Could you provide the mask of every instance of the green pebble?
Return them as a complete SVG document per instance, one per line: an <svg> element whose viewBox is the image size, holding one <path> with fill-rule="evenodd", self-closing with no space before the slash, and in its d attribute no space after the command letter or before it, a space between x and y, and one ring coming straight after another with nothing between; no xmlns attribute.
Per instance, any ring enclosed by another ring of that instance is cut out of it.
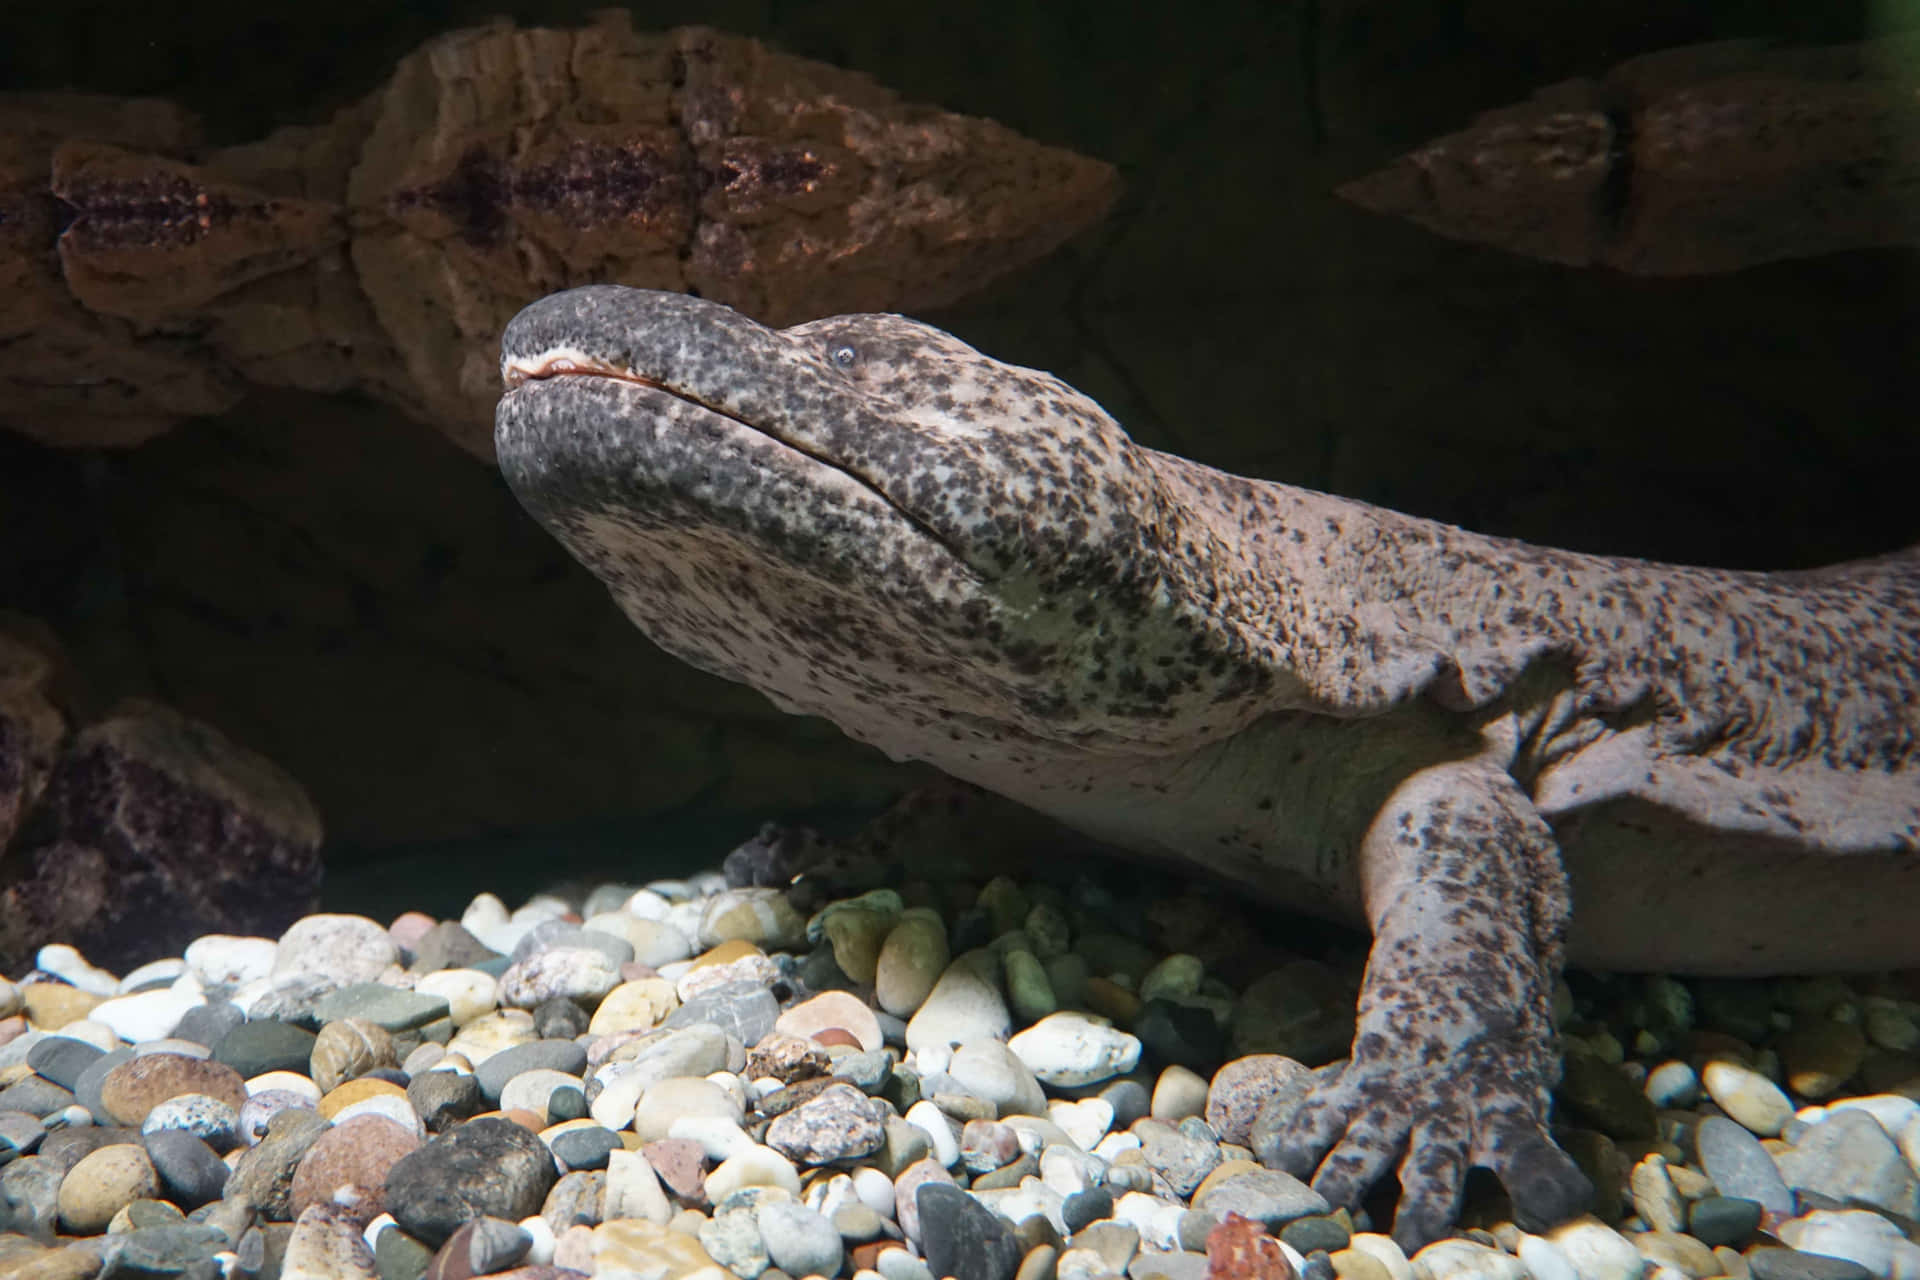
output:
<svg viewBox="0 0 1920 1280"><path fill-rule="evenodd" d="M1004 977L1012 1010L1022 1022L1034 1022L1056 1011L1058 1006L1053 987L1045 968L1030 950L1016 949L1007 952L1004 959Z"/></svg>

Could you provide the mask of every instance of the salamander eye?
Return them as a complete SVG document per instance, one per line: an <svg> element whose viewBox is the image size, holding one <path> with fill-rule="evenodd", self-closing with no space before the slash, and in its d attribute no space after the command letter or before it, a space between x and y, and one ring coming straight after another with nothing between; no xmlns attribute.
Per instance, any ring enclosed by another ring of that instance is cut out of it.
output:
<svg viewBox="0 0 1920 1280"><path fill-rule="evenodd" d="M858 352L854 346L847 344L841 344L830 349L829 358L838 369L844 371L852 369L858 361Z"/></svg>

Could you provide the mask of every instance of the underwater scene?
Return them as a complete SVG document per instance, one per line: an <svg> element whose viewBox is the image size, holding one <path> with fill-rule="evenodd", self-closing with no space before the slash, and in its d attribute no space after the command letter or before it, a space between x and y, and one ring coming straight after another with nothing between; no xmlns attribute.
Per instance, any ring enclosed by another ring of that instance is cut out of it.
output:
<svg viewBox="0 0 1920 1280"><path fill-rule="evenodd" d="M0 1277L1024 1280L1842 1280L1920 1275L1920 5L1446 3L907 7L860 3L151 7L96 0L0 11Z"/></svg>

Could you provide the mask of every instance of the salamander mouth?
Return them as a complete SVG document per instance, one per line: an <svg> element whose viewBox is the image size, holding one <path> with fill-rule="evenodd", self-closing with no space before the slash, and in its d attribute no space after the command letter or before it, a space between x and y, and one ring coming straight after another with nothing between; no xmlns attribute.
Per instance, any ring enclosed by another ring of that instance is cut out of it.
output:
<svg viewBox="0 0 1920 1280"><path fill-rule="evenodd" d="M558 349L521 357L510 357L503 361L501 374L506 396L536 392L540 384L562 384L569 381L622 383L679 401L773 442L813 464L832 471L864 488L909 526L951 558L958 573L977 582L985 580L939 531L897 501L884 486L851 465L824 453L789 432L781 432L682 388L575 349Z"/></svg>
<svg viewBox="0 0 1920 1280"><path fill-rule="evenodd" d="M502 365L502 379L506 391L512 392L530 383L565 377L578 377L612 379L659 391L768 435L775 435L741 417L684 390L584 354L570 353L547 353L531 358L510 358Z"/></svg>

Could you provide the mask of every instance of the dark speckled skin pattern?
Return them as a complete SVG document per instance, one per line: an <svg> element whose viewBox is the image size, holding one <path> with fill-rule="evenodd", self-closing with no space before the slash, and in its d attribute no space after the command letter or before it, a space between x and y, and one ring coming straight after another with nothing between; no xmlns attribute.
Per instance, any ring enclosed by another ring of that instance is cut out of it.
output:
<svg viewBox="0 0 1920 1280"><path fill-rule="evenodd" d="M1196 863L1257 886L1274 901L1368 923L1374 936L1351 1061L1312 1092L1272 1157L1341 1204L1395 1169L1402 1186L1395 1235L1414 1247L1446 1230L1469 1166L1499 1173L1525 1226L1577 1212L1588 1188L1544 1128L1556 1067L1549 995L1564 957L1613 968L1739 973L1920 965L1920 552L1789 575L1717 571L1568 553L1492 538L1303 489L1235 477L1135 445L1098 405L1049 375L996 362L936 329L895 316L848 316L774 332L717 305L680 295L599 286L552 296L526 309L505 332L496 442L504 474L527 508L604 581L635 624L667 650L900 756L926 760L1125 847Z"/></svg>

